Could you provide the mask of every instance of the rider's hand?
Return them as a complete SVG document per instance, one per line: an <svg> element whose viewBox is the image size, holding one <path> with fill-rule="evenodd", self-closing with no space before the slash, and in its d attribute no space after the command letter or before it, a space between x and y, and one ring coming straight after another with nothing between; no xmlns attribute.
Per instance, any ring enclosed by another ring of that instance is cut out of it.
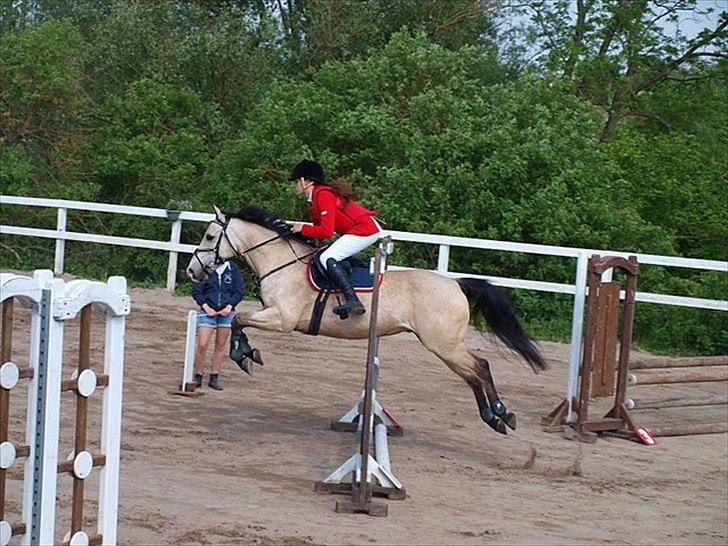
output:
<svg viewBox="0 0 728 546"><path fill-rule="evenodd" d="M213 309L206 303L202 305L202 309L204 310L207 315L212 317L217 315L219 313Z"/></svg>
<svg viewBox="0 0 728 546"><path fill-rule="evenodd" d="M290 227L291 232L294 233L300 233L302 230L304 224L296 222L297 223L293 223Z"/></svg>
<svg viewBox="0 0 728 546"><path fill-rule="evenodd" d="M232 311L232 306L230 305L228 305L217 313L221 316L228 316Z"/></svg>
<svg viewBox="0 0 728 546"><path fill-rule="evenodd" d="M291 229L288 223L281 219L276 219L272 224L272 226L275 230L283 233L287 233L291 232Z"/></svg>

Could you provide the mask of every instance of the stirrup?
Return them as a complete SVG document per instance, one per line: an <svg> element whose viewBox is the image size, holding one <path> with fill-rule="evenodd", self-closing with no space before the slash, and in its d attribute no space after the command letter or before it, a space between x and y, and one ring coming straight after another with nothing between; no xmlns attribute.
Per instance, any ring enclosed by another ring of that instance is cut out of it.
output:
<svg viewBox="0 0 728 546"><path fill-rule="evenodd" d="M339 316L342 320L348 318L349 314L356 315L360 315L365 314L366 310L362 303L356 299L352 301L348 301L344 303L333 308L333 313Z"/></svg>

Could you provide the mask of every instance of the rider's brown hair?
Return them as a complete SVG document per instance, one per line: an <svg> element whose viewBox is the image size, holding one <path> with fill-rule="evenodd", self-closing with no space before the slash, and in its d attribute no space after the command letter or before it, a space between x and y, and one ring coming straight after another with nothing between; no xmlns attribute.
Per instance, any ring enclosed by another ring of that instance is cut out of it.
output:
<svg viewBox="0 0 728 546"><path fill-rule="evenodd" d="M354 201L359 197L355 189L345 180L342 178L328 181L323 184L329 187L337 197L341 199L346 206L350 201Z"/></svg>

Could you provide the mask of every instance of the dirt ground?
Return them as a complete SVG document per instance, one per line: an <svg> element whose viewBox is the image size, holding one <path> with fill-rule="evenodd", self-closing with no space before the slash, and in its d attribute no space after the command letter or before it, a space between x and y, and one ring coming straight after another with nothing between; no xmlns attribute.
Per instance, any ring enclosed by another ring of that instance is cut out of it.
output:
<svg viewBox="0 0 728 546"><path fill-rule="evenodd" d="M388 518L335 514L335 496L314 494L313 486L355 452L354 435L329 431L329 424L354 404L362 386L367 343L306 336L250 331L250 336L267 361L251 379L228 360L221 373L224 390L193 399L168 395L181 378L187 311L193 306L190 298L176 297L161 289L132 289L132 312L127 322L119 523L120 544L672 544L726 544L728 537L728 442L725 434L660 439L653 448L618 439L602 438L595 444L584 444L542 431L538 420L559 403L564 393L568 346L554 343L541 344L553 368L540 376L473 330L468 343L490 359L503 399L518 416L519 428L504 438L481 423L470 389L408 334L382 339L380 399L406 429L403 437L389 439L393 472L406 487L407 499L389 502ZM727 419L726 408L671 410L637 419L648 426L669 419L697 422ZM70 479L58 477L63 484L58 498L59 540L65 531L70 511ZM10 469L8 514L19 512L20 474ZM24 431L24 409L20 393L11 409L11 431ZM89 478L86 523L93 533L96 485ZM18 361L22 359L26 310L16 311ZM63 421L67 429L73 428L72 398L64 398ZM71 365L76 338L71 327L65 337ZM725 392L725 383L699 385L701 392ZM99 326L92 347L98 353L104 338ZM65 431L61 444L70 447L70 433Z"/></svg>

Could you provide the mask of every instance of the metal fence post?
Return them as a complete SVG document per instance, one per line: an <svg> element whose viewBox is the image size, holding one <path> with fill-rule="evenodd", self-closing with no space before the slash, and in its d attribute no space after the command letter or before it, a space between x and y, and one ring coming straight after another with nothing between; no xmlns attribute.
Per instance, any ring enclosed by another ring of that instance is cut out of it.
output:
<svg viewBox="0 0 728 546"><path fill-rule="evenodd" d="M166 210L167 217L172 223L170 242L174 244L179 244L180 240L182 221L179 219L180 215L180 211ZM167 274L167 290L172 292L175 290L176 282L176 274L178 253L174 251L170 251Z"/></svg>
<svg viewBox="0 0 728 546"><path fill-rule="evenodd" d="M36 413L34 417L36 424L34 443L32 448L34 469L33 473L32 512L29 529L22 542L29 544L54 544L54 538L58 466L58 457L63 349L63 323L53 318L53 304L64 291L64 282L56 278L43 288L43 295L40 305L41 325L40 330L38 363L36 368L37 378L37 388L35 404Z"/></svg>
<svg viewBox="0 0 728 546"><path fill-rule="evenodd" d="M56 276L62 275L64 270L65 235L67 222L67 208L59 208L57 214L57 228L58 236L56 239L55 253L54 272Z"/></svg>
<svg viewBox="0 0 728 546"><path fill-rule="evenodd" d="M572 409L572 402L577 392L577 387L581 357L584 312L585 306L588 262L589 258L588 253L580 252L577 261L574 302L572 318L572 325L570 343L570 352L566 398L568 406L567 418L567 422L571 422L574 416Z"/></svg>

